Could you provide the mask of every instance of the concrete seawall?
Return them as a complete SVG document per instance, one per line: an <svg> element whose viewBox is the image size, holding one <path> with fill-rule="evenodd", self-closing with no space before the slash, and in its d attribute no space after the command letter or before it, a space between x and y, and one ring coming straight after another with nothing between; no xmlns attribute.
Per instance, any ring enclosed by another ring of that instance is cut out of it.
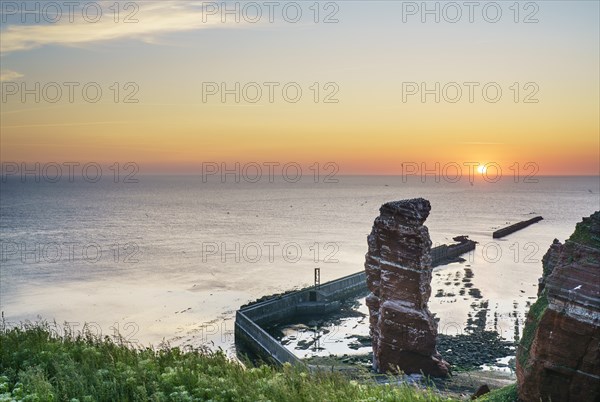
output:
<svg viewBox="0 0 600 402"><path fill-rule="evenodd" d="M311 287L258 303L242 308L236 313L235 332L236 345L241 346L264 361L279 364L287 362L293 364L301 362L296 356L260 327L262 325L277 321L283 321L292 317L321 314L336 311L341 305L341 301L362 291L366 291L366 277L365 272L359 272L348 276L322 284L318 289Z"/></svg>
<svg viewBox="0 0 600 402"><path fill-rule="evenodd" d="M243 312L239 311L236 313L235 332L236 344L240 343L252 353L268 363L279 365L286 363L295 364L300 364L301 362L295 355L282 345L259 326L250 319L243 313Z"/></svg>

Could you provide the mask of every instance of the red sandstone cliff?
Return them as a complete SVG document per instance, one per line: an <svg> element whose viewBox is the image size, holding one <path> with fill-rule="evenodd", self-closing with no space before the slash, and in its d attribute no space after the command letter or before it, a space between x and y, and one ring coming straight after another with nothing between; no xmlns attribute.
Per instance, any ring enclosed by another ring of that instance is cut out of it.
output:
<svg viewBox="0 0 600 402"><path fill-rule="evenodd" d="M544 276L541 280L538 301L531 307L517 354L518 397L524 402L554 401L600 402L600 210L577 225L576 230L563 246L556 240L543 258Z"/></svg>

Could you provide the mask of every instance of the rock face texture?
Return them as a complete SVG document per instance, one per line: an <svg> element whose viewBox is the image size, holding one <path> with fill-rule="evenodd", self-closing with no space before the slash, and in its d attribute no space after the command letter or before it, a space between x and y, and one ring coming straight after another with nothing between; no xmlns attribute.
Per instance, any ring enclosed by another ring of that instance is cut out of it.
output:
<svg viewBox="0 0 600 402"><path fill-rule="evenodd" d="M553 401L600 401L600 211L581 221L572 236L562 245L556 239L543 258L543 277L540 282L538 301L531 307L517 353L518 396L524 402Z"/></svg>
<svg viewBox="0 0 600 402"><path fill-rule="evenodd" d="M395 371L399 369L406 373L422 373L433 376L448 376L449 364L443 360L436 350L437 325L427 306L431 291L430 285L432 274L430 250L431 242L427 227L423 225L431 209L429 201L421 198L385 203L380 209L380 216L376 218L371 233L368 237L368 252L366 256L365 267L368 287L371 292L366 301L370 312L370 326L373 348L373 361L374 369L380 372Z"/></svg>

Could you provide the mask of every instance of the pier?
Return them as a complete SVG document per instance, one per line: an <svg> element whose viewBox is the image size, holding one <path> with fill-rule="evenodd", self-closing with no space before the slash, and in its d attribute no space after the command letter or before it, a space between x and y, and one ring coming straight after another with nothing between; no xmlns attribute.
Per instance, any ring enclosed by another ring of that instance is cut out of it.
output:
<svg viewBox="0 0 600 402"><path fill-rule="evenodd" d="M519 222L493 232L493 238L501 238L517 231L523 229L528 226L543 220L543 216L538 216L531 219L524 221Z"/></svg>

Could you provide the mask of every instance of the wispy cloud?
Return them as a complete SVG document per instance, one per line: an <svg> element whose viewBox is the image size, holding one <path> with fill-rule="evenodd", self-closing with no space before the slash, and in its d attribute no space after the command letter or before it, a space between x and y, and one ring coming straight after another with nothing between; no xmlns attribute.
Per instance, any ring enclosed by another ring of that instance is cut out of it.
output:
<svg viewBox="0 0 600 402"><path fill-rule="evenodd" d="M24 75L18 72L12 70L4 69L0 71L0 82L11 81L13 81L19 78L22 78Z"/></svg>
<svg viewBox="0 0 600 402"><path fill-rule="evenodd" d="M122 21L130 12L121 11L120 15L121 21L116 23L112 14L103 16L97 23L86 22L80 15L71 23L66 16L57 23L47 24L8 24L2 31L2 40L0 44L0 53L4 55L8 53L33 49L47 45L80 46L90 43L123 39L135 39L147 42L155 42L157 36L167 33L218 27L247 27L255 24L223 24L217 14L203 21L202 8L202 2L186 1L178 1L150 2L138 2L139 11L131 17L139 22L126 23ZM101 1L107 12L115 1Z"/></svg>

